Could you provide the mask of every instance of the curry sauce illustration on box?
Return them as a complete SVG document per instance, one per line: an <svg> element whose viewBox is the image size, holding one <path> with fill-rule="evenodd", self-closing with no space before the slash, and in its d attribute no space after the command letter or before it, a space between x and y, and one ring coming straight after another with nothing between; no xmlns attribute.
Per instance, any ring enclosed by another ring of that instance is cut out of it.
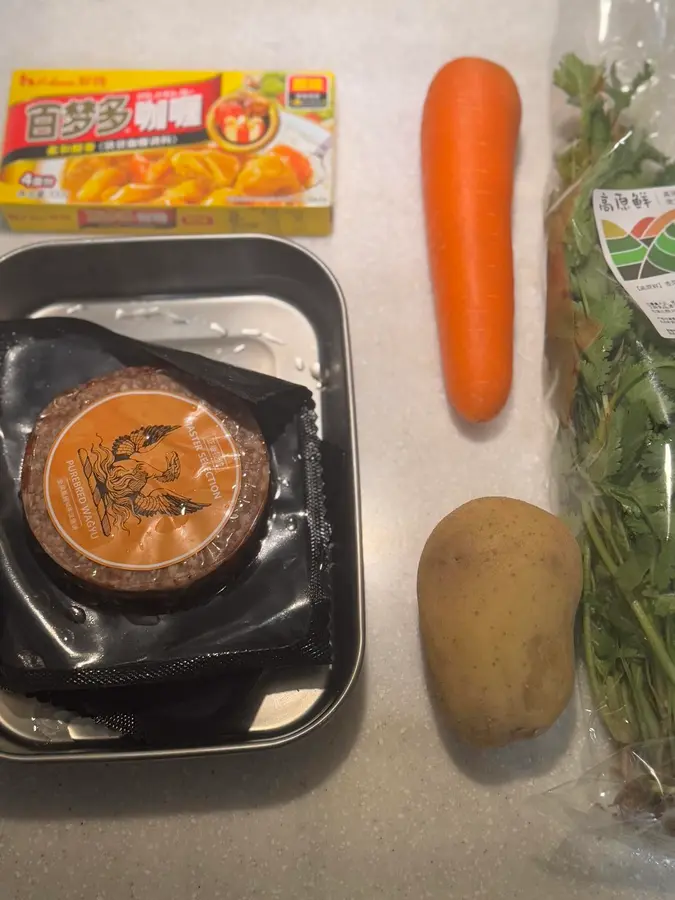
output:
<svg viewBox="0 0 675 900"><path fill-rule="evenodd" d="M261 229L286 234L324 234L330 232L333 194L334 81L330 73L278 72L151 72L38 70L13 74L0 175L0 207L9 225L16 230L73 230L215 232Z"/></svg>
<svg viewBox="0 0 675 900"><path fill-rule="evenodd" d="M209 543L231 515L240 493L242 460L228 430L207 409L187 397L162 392L144 391L112 395L93 405L66 425L52 445L44 470L44 493L51 521L66 542L85 557L108 566L130 569L148 569L169 566L193 555ZM125 424L152 422L125 431Z"/></svg>

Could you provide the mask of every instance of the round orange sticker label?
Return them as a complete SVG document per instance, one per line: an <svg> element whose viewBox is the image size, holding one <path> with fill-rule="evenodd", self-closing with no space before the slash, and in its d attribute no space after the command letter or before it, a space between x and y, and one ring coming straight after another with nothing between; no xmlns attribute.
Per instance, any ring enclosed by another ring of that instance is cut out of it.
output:
<svg viewBox="0 0 675 900"><path fill-rule="evenodd" d="M44 495L50 518L64 540L80 554L105 566L133 570L146 570L169 566L193 556L214 539L233 513L241 487L241 458L228 429L208 409L189 398L168 392L143 390L114 394L86 408L61 431L50 450L44 470Z"/></svg>

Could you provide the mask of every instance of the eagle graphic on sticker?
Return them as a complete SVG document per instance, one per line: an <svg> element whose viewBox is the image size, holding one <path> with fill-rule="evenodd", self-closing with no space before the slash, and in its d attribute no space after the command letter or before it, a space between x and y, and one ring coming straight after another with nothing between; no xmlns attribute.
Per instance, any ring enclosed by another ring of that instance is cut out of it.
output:
<svg viewBox="0 0 675 900"><path fill-rule="evenodd" d="M110 536L114 527L126 528L127 521L133 515L140 522L142 518L157 516L180 516L191 515L208 507L209 503L201 503L165 487L180 478L181 466L179 455L173 450L166 454L164 467L160 468L142 457L180 427L176 425L148 425L116 438L110 448L101 440L88 451L83 448L78 448L78 456L98 511L103 533Z"/></svg>

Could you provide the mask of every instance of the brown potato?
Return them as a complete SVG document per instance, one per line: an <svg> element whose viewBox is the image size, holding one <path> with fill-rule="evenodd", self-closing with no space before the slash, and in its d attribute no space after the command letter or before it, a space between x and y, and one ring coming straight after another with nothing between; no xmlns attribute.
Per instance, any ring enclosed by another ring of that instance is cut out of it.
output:
<svg viewBox="0 0 675 900"><path fill-rule="evenodd" d="M421 634L429 666L451 725L461 739L475 746L498 746L534 736L549 728L566 708L575 682L573 627L582 587L581 552L572 534L558 518L530 504L507 498L482 498L463 505L441 521L429 537L420 560L417 585Z"/></svg>
<svg viewBox="0 0 675 900"><path fill-rule="evenodd" d="M138 203L147 203L159 197L163 191L162 187L158 185L150 185L129 183L119 188L114 189L113 193L104 193L101 199L105 201L117 204Z"/></svg>
<svg viewBox="0 0 675 900"><path fill-rule="evenodd" d="M100 201L103 193L109 188L113 186L118 186L124 183L125 179L124 173L119 169L112 166L95 171L82 185L77 191L74 199L78 202L95 202Z"/></svg>
<svg viewBox="0 0 675 900"><path fill-rule="evenodd" d="M302 189L296 173L292 166L288 161L273 153L250 159L243 167L236 181L236 190L241 194L253 197L265 197L293 195L300 193Z"/></svg>
<svg viewBox="0 0 675 900"><path fill-rule="evenodd" d="M208 186L201 178L184 180L174 187L167 188L158 199L166 205L174 205L193 204L200 203L207 194Z"/></svg>

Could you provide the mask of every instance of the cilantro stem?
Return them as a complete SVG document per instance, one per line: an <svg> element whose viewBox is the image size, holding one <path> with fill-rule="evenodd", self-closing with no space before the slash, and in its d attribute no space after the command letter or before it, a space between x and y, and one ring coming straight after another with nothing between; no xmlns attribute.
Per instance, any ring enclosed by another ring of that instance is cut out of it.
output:
<svg viewBox="0 0 675 900"><path fill-rule="evenodd" d="M611 549L614 553L615 558L619 565L622 560L622 556L615 539L610 525L607 521L607 517L601 512L594 508L594 512L598 521L603 529Z"/></svg>
<svg viewBox="0 0 675 900"><path fill-rule="evenodd" d="M628 600L633 611L664 673L671 683L675 686L675 666L662 639L655 628L650 618L638 600L634 597L628 596Z"/></svg>
<svg viewBox="0 0 675 900"><path fill-rule="evenodd" d="M596 527L594 512L585 505L582 509L582 515L588 533L597 552L605 567L611 576L616 579L618 567L612 558Z"/></svg>
<svg viewBox="0 0 675 900"><path fill-rule="evenodd" d="M582 630L584 654L591 692L595 702L602 715L603 711L606 707L606 703L603 702L603 692L598 678L594 651L593 646L591 610L590 603L585 599L582 616Z"/></svg>
<svg viewBox="0 0 675 900"><path fill-rule="evenodd" d="M584 575L584 592L582 618L582 633L584 654L591 692L602 715L607 704L603 700L603 692L598 677L593 642L592 630L591 605L588 598L592 591L592 577L590 571L590 554L587 547L583 555ZM609 723L605 721L609 728Z"/></svg>
<svg viewBox="0 0 675 900"><path fill-rule="evenodd" d="M617 711L611 708L607 694L603 689L598 674L598 666L595 655L593 637L593 627L590 598L593 594L594 588L589 546L585 545L582 555L584 592L582 604L582 640L584 655L591 693L597 708L607 728L611 734L615 733L613 718Z"/></svg>
<svg viewBox="0 0 675 900"><path fill-rule="evenodd" d="M653 535L658 539L658 534L654 527L649 514L643 503L641 503L637 496L626 491L620 491L614 488L614 493L623 497L628 500L637 507L645 523Z"/></svg>
<svg viewBox="0 0 675 900"><path fill-rule="evenodd" d="M584 291L580 286L578 293L579 299L581 303L584 313L587 318L591 318L590 306L589 305Z"/></svg>
<svg viewBox="0 0 675 900"><path fill-rule="evenodd" d="M671 704L672 686L665 678L659 667L651 666L647 666L647 678L650 688L652 699L660 719L663 724L663 729L666 734L671 733L672 717L672 709ZM665 637L667 644L668 642L667 627ZM669 620L666 620L666 627Z"/></svg>
<svg viewBox="0 0 675 900"><path fill-rule="evenodd" d="M547 210L547 216L553 215L564 202L581 184L586 173L582 172L583 173L557 195Z"/></svg>
<svg viewBox="0 0 675 900"><path fill-rule="evenodd" d="M617 523L620 530L623 543L625 550L628 551L630 550L630 544L627 532L624 524L622 519L618 517Z"/></svg>
<svg viewBox="0 0 675 900"><path fill-rule="evenodd" d="M675 686L675 666L662 639L642 605L632 592L628 592L623 589L617 577L618 567L614 562L596 526L593 514L586 505L582 512L587 531L598 554L608 572L629 604L650 646L664 673L671 683Z"/></svg>
<svg viewBox="0 0 675 900"><path fill-rule="evenodd" d="M651 704L644 689L644 673L640 665L624 660L623 664L632 693L639 720L639 726L640 734L643 740L655 739L660 736L659 726Z"/></svg>

